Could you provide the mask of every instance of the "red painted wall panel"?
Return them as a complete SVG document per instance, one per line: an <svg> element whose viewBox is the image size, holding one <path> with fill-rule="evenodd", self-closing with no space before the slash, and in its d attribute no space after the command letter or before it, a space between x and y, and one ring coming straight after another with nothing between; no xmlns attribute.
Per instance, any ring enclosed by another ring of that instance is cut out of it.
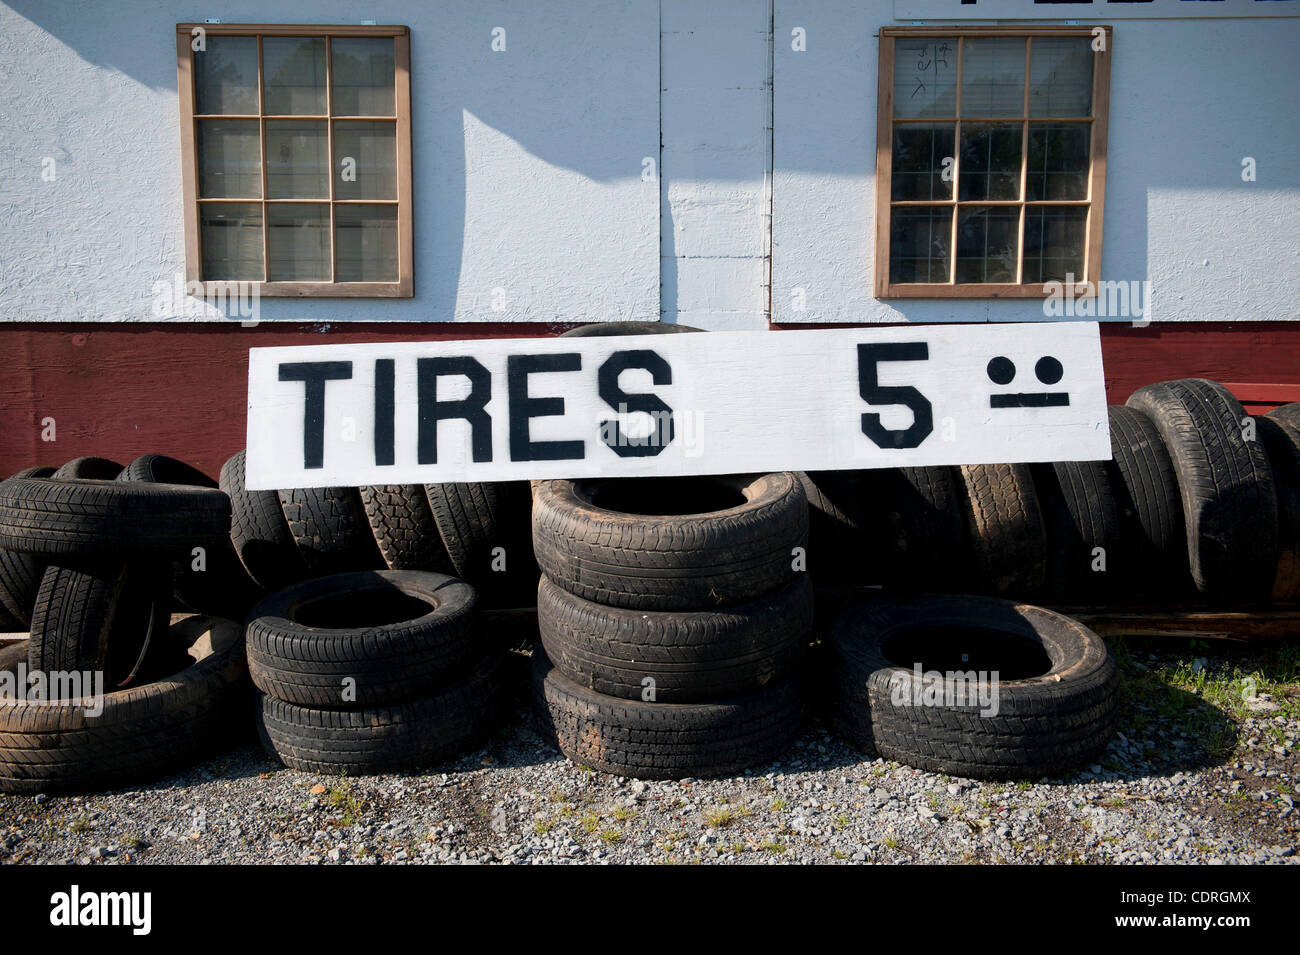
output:
<svg viewBox="0 0 1300 955"><path fill-rule="evenodd" d="M148 451L174 455L215 474L226 457L244 445L247 357L249 347L377 341L426 341L487 337L535 337L556 335L568 325L485 324L481 325L416 325L397 323L331 326L267 324L252 328L209 325L0 324L0 354L5 357L0 383L0 476L39 462L55 465L82 454L99 454L125 462ZM1102 325L1102 341L1109 401L1120 404L1142 384L1178 377L1206 377L1229 383L1252 411L1261 412L1277 404L1300 399L1300 323L1192 323L1148 326ZM42 420L54 418L56 441L42 442Z"/></svg>

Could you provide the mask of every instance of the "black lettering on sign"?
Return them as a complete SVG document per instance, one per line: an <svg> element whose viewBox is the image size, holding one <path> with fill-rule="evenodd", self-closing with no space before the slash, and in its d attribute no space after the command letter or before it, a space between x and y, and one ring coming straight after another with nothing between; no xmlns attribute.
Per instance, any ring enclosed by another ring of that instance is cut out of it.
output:
<svg viewBox="0 0 1300 955"><path fill-rule="evenodd" d="M395 461L394 437L395 419L394 359L376 359L374 377L375 385L374 412L374 448L375 462L376 466L393 465Z"/></svg>
<svg viewBox="0 0 1300 955"><path fill-rule="evenodd" d="M530 461L581 460L585 455L584 442L580 440L533 442L530 438L530 419L536 417L564 415L564 399L560 397L530 397L528 389L528 376L535 373L553 373L577 371L581 369L581 353L563 353L552 355L525 355L509 356L507 360L507 382L510 420L509 429L511 461Z"/></svg>
<svg viewBox="0 0 1300 955"><path fill-rule="evenodd" d="M325 390L327 381L351 379L352 375L352 363L347 361L283 363L279 364L279 381L304 381L304 413L303 452L305 469L318 469L323 467Z"/></svg>
<svg viewBox="0 0 1300 955"><path fill-rule="evenodd" d="M657 396L652 394L628 394L620 388L619 379L622 372L631 368L645 369L651 373L653 384L657 386L672 384L672 374L670 364L656 352L647 349L616 352L602 364L598 372L599 397L621 414L636 412L650 414L655 424L651 434L638 438L632 438L622 434L618 421L601 421L601 440L620 457L657 456L674 438L673 409Z"/></svg>
<svg viewBox="0 0 1300 955"><path fill-rule="evenodd" d="M470 424L472 460L476 463L490 462L492 458L491 419L485 408L491 396L491 375L487 368L471 356L417 358L417 456L419 464L437 464L438 422L447 419L463 419ZM437 396L438 378L448 376L464 376L470 381L470 394L464 399L440 401Z"/></svg>
<svg viewBox="0 0 1300 955"><path fill-rule="evenodd" d="M924 342L858 344L860 395L870 405L904 405L912 411L914 421L907 429L893 430L882 427L879 413L864 413L861 418L861 430L880 447L906 449L918 447L933 431L932 405L922 393L912 386L881 386L878 382L878 363L886 361L917 361L928 360L928 344Z"/></svg>

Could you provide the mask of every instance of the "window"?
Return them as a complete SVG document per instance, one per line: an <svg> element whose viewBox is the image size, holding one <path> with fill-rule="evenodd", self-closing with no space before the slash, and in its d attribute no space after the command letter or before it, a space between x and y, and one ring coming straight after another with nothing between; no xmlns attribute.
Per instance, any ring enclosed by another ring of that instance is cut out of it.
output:
<svg viewBox="0 0 1300 955"><path fill-rule="evenodd" d="M409 39L406 27L336 27L211 24L177 24L178 71L186 225L187 279L208 282L253 281L264 296L410 297L413 293L410 150Z"/></svg>
<svg viewBox="0 0 1300 955"><path fill-rule="evenodd" d="M1001 27L881 28L877 142L875 296L880 297L1044 297L1047 281L1077 282L1076 294L1087 294L1099 278L1104 190L1110 27Z"/></svg>

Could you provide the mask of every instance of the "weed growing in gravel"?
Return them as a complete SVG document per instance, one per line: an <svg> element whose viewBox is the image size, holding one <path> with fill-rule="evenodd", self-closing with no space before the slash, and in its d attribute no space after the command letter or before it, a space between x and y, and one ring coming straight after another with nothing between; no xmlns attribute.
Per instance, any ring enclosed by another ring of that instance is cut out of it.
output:
<svg viewBox="0 0 1300 955"><path fill-rule="evenodd" d="M80 816L72 821L68 827L69 831L75 834L80 834L91 827L89 818L85 816Z"/></svg>
<svg viewBox="0 0 1300 955"><path fill-rule="evenodd" d="M325 803L336 810L340 810L340 817L335 821L343 827L349 827L355 824L361 813L364 804L351 793L350 786L346 782L328 789L324 796Z"/></svg>
<svg viewBox="0 0 1300 955"><path fill-rule="evenodd" d="M621 806L614 809L612 813L613 818L620 822L626 822L636 817L636 811L630 808Z"/></svg>
<svg viewBox="0 0 1300 955"><path fill-rule="evenodd" d="M536 820L533 825L533 832L539 836L544 835L551 831L553 825L549 821L541 820Z"/></svg>
<svg viewBox="0 0 1300 955"><path fill-rule="evenodd" d="M891 835L886 837L883 841L883 844L890 849L898 849L900 845L900 841L896 837Z"/></svg>
<svg viewBox="0 0 1300 955"><path fill-rule="evenodd" d="M851 823L851 818L846 814L839 814L835 820L835 825L842 829L847 828Z"/></svg>
<svg viewBox="0 0 1300 955"><path fill-rule="evenodd" d="M600 832L599 837L604 843L612 845L621 842L623 838L623 834L616 830L607 828Z"/></svg>
<svg viewBox="0 0 1300 955"><path fill-rule="evenodd" d="M832 855L836 860L843 861L849 858L848 854L840 850L833 850Z"/></svg>
<svg viewBox="0 0 1300 955"><path fill-rule="evenodd" d="M726 805L710 809L706 809L704 813L706 821L711 828L724 828L732 824L737 817L737 812L731 807Z"/></svg>
<svg viewBox="0 0 1300 955"><path fill-rule="evenodd" d="M782 843L771 840L766 840L761 844L761 849L776 854L781 854L785 852L787 847Z"/></svg>
<svg viewBox="0 0 1300 955"><path fill-rule="evenodd" d="M589 834L594 833L599 829L599 821L598 816L594 813L590 813L583 816L581 820L581 824L585 832Z"/></svg>
<svg viewBox="0 0 1300 955"><path fill-rule="evenodd" d="M1023 780L1016 783L1016 787L1019 792L1027 792L1031 790L1033 784L1029 781Z"/></svg>
<svg viewBox="0 0 1300 955"><path fill-rule="evenodd" d="M773 811L782 812L788 807L788 801L783 798L778 798L772 801L771 807Z"/></svg>

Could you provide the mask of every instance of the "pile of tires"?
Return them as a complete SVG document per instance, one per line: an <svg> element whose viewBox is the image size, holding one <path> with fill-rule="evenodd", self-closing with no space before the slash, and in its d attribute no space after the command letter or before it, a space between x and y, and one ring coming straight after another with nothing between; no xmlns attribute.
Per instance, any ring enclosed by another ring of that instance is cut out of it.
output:
<svg viewBox="0 0 1300 955"><path fill-rule="evenodd" d="M146 777L180 765L226 742L243 720L231 717L246 705L247 674L239 626L215 617L195 617L173 627L174 588L186 582L178 568L220 549L229 534L230 511L228 498L215 488L141 479L153 459L153 455L126 468L103 459L83 458L59 468L31 468L0 483L0 590L9 628L29 635L0 649L0 788L10 792L78 790Z"/></svg>
<svg viewBox="0 0 1300 955"><path fill-rule="evenodd" d="M1141 387L1125 405L1108 409L1113 458L1102 461L978 465L803 474L811 511L809 568L818 586L880 585L890 593L971 593L1067 605L1180 605L1189 601L1231 605L1300 600L1300 407L1287 406L1253 419L1224 386L1205 379L1184 379Z"/></svg>
<svg viewBox="0 0 1300 955"><path fill-rule="evenodd" d="M1105 747L1116 726L1119 671L1103 640L1077 621L1042 608L979 596L893 597L869 602L839 617L829 641L828 716L839 732L864 751L922 769L973 778L1027 778L1059 775L1089 760Z"/></svg>
<svg viewBox="0 0 1300 955"><path fill-rule="evenodd" d="M445 575L420 571L362 571L299 581L265 598L251 611L246 631L249 667L257 692L256 720L259 735L267 751L291 768L329 774L360 774L413 771L444 762L475 746L494 729L513 703L505 652L486 645L477 617L477 595L468 583Z"/></svg>
<svg viewBox="0 0 1300 955"><path fill-rule="evenodd" d="M530 489L527 482L458 483L266 490L247 490L245 479L245 451L240 451L224 463L219 486L230 496L232 507L231 541L237 558L262 595L303 580L367 570L414 570L453 575L473 585L486 607L502 608L532 605L539 572L532 555L529 528Z"/></svg>
<svg viewBox="0 0 1300 955"><path fill-rule="evenodd" d="M777 758L799 732L805 704L799 664L812 626L813 591L801 561L807 538L807 503L796 474L775 474L694 478L540 481L533 490L533 547L542 571L537 600L542 647L534 652L534 698L546 732L572 762L618 775L649 779L714 776L737 772Z"/></svg>

